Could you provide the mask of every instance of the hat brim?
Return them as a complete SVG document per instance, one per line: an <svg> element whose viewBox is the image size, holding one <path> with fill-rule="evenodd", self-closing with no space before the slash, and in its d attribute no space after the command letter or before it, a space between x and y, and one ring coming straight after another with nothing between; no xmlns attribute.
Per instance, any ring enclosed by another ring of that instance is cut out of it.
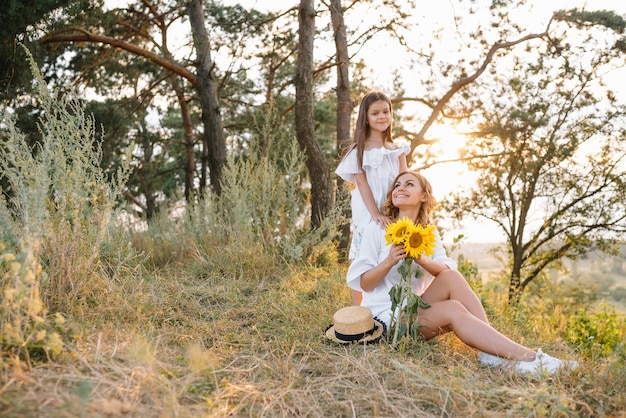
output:
<svg viewBox="0 0 626 418"><path fill-rule="evenodd" d="M373 318L375 328L374 332L360 339L352 341L348 341L342 340L336 337L335 332L335 327L333 323L326 329L325 334L326 338L332 341L342 345L356 344L367 344L379 342L381 338L386 330L386 325L381 321L376 318Z"/></svg>

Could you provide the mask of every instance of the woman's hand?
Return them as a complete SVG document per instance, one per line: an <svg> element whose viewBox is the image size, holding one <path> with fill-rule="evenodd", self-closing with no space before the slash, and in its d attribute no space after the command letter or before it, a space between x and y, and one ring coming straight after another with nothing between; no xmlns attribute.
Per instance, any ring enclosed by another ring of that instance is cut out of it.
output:
<svg viewBox="0 0 626 418"><path fill-rule="evenodd" d="M422 254L416 259L414 259L415 264L416 263L427 271L434 276L437 276L441 272L450 268L446 264L432 260L431 258Z"/></svg>
<svg viewBox="0 0 626 418"><path fill-rule="evenodd" d="M391 246L389 253L385 259L380 262L377 266L363 273L360 279L360 285L363 291L369 292L382 282L389 271L400 261L406 258L404 247L405 246L396 244Z"/></svg>
<svg viewBox="0 0 626 418"><path fill-rule="evenodd" d="M388 255L385 260L388 266L392 267L396 265L400 261L406 258L405 248L404 245L393 244L390 250Z"/></svg>

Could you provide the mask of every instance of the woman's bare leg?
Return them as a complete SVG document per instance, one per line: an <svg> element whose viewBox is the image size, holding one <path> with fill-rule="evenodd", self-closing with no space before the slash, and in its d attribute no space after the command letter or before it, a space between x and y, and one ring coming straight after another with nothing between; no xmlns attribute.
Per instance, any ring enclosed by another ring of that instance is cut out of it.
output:
<svg viewBox="0 0 626 418"><path fill-rule="evenodd" d="M439 301L443 301L451 299L458 301L466 307L468 311L483 322L489 323L486 313L478 297L471 288L463 276L459 272L450 269L442 272L434 279L432 283L422 295L422 299L429 304Z"/></svg>
<svg viewBox="0 0 626 418"><path fill-rule="evenodd" d="M461 341L470 346L479 350L512 360L523 361L532 361L535 357L535 352L513 341L502 334L468 310L459 300L444 300L430 303L432 307L424 309L419 308L418 321L420 325L420 332L423 337L428 340L449 331L453 331Z"/></svg>

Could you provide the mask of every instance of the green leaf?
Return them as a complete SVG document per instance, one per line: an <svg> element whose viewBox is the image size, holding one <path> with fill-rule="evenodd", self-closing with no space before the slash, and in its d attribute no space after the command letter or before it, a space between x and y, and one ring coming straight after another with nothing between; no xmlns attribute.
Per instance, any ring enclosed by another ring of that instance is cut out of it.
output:
<svg viewBox="0 0 626 418"><path fill-rule="evenodd" d="M407 301L406 309L407 315L417 315L417 313L420 301L421 298L417 295L416 294L412 294L408 296Z"/></svg>
<svg viewBox="0 0 626 418"><path fill-rule="evenodd" d="M411 336L416 339L418 338L419 334L419 328L420 328L419 324L416 319L411 325Z"/></svg>
<svg viewBox="0 0 626 418"><path fill-rule="evenodd" d="M410 264L412 261L412 259L405 259L398 268L398 271L403 278L407 277L409 273L410 269Z"/></svg>

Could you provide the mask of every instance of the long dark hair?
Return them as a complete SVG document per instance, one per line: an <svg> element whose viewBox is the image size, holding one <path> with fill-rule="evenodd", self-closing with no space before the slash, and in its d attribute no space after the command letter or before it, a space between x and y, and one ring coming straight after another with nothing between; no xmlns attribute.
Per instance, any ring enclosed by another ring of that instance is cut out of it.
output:
<svg viewBox="0 0 626 418"><path fill-rule="evenodd" d="M433 194L432 187L429 181L422 175L413 171L405 171L398 174L394 180L390 189L387 193L387 198L382 207L382 214L389 217L393 220L396 220L399 213L399 208L393 205L392 198L392 194L399 177L405 174L409 174L415 177L421 187L423 192L427 194L427 200L421 204L417 219L412 220L417 224L426 225L431 223L431 215L437 202Z"/></svg>
<svg viewBox="0 0 626 418"><path fill-rule="evenodd" d="M342 156L342 158L355 148L357 149L357 158L358 166L362 169L363 161L364 145L367 138L369 137L371 128L367 122L367 112L372 103L382 100L388 104L392 117L392 104L388 96L381 92L375 90L367 93L362 99L360 103L359 110L356 122L353 142L345 151ZM383 134L383 144L388 142L393 144L393 139L391 134L392 130L391 120L389 126Z"/></svg>

